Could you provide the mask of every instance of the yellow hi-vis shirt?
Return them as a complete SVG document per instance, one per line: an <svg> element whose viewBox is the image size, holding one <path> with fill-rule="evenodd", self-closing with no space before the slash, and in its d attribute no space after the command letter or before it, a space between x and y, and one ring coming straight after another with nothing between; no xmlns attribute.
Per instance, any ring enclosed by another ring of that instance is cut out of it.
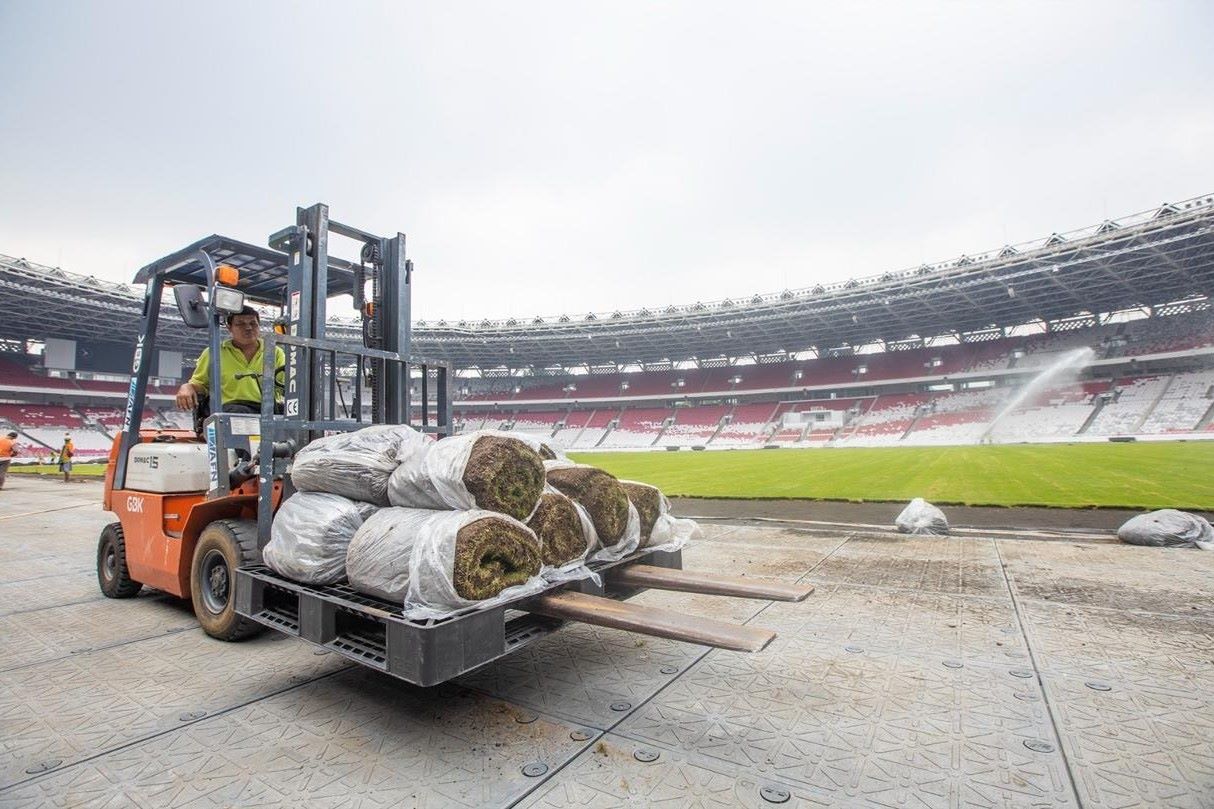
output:
<svg viewBox="0 0 1214 809"><path fill-rule="evenodd" d="M246 358L244 352L233 344L231 339L221 342L220 353L221 403L236 401L261 402L260 378L263 368L264 341L259 339L257 349L251 360ZM209 392L210 355L208 347L200 355L195 370L189 381L201 395ZM285 353L281 347L275 347L275 377L278 385L282 384L282 373L285 367ZM248 377L237 379L237 374L256 373L256 378ZM280 392L275 390L275 399L282 399Z"/></svg>

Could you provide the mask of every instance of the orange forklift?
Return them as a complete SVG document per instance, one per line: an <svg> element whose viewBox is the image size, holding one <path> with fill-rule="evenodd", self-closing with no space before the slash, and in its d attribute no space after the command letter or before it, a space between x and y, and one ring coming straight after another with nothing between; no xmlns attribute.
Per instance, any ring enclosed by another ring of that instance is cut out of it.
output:
<svg viewBox="0 0 1214 809"><path fill-rule="evenodd" d="M354 429L367 423L409 423L409 368L420 374L425 405L419 408L421 430L445 435L451 422L448 368L442 364L409 362L399 350L408 346L411 263L404 258L405 235L384 238L330 220L324 204L298 210L296 225L274 234L265 248L218 236L207 237L140 269L134 281L146 287L141 331L136 341L122 429L109 453L103 506L119 518L102 530L96 555L101 592L112 598L130 598L145 585L192 601L196 616L208 635L232 641L256 632L262 625L236 611L235 570L260 561L260 536L268 538L269 521L284 495L284 467L292 450L326 431ZM161 328L181 341L195 329L203 334L212 358L220 356L223 317L241 310L249 302L281 312L272 334L265 335L261 402L220 402L219 362L211 361L209 392L195 413L196 431L143 426L144 401ZM338 295L349 296L362 317L362 342L326 340L326 301ZM328 254L331 234L354 240L360 259L351 262ZM162 318L162 294L171 287L180 321ZM272 368L276 345L283 345L288 362L284 371ZM369 408L361 400L365 382L371 383ZM344 389L350 389L352 403L345 403Z"/></svg>
<svg viewBox="0 0 1214 809"><path fill-rule="evenodd" d="M318 436L378 424L407 424L442 438L451 432L450 366L409 356L411 263L405 259L405 236L382 237L330 220L325 204L297 210L296 223L272 235L266 248L212 235L145 266L134 278L146 288L122 429L110 452L103 505L119 519L103 528L96 553L100 590L110 598L131 598L145 585L190 600L204 632L222 641L236 641L268 627L419 686L435 685L526 646L572 620L734 650L758 651L776 636L771 631L622 602L650 588L800 602L813 587L683 571L681 551L643 548L617 561L593 563L594 577L556 584L540 594L439 619L406 620L401 606L356 592L344 584L316 586L290 580L263 566L261 551L268 542L275 510L293 494L288 467L294 452ZM221 321L251 302L279 311L273 330L264 333L260 402L222 402L218 361L211 361L209 392L195 413L195 430L143 427L144 404L160 328L171 335L174 347L200 344L190 336L201 332L213 358L220 357ZM348 295L362 322L339 328L327 322L327 301ZM357 260L330 255L330 236L342 237L357 245ZM162 317L162 295L171 287L179 318ZM283 347L287 363L280 373L275 368L276 346Z"/></svg>

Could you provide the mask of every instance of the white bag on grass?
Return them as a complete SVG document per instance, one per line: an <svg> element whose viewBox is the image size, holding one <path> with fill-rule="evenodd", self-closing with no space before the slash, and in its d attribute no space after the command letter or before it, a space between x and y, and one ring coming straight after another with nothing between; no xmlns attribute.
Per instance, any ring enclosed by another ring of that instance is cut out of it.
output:
<svg viewBox="0 0 1214 809"><path fill-rule="evenodd" d="M1121 541L1135 545L1157 547L1194 547L1206 550L1214 550L1214 527L1202 517L1174 509L1163 509L1140 515L1130 519L1118 529L1118 537Z"/></svg>
<svg viewBox="0 0 1214 809"><path fill-rule="evenodd" d="M948 522L943 512L937 507L927 502L922 498L914 498L896 518L895 525L900 532L905 533L923 535L946 535L949 531Z"/></svg>

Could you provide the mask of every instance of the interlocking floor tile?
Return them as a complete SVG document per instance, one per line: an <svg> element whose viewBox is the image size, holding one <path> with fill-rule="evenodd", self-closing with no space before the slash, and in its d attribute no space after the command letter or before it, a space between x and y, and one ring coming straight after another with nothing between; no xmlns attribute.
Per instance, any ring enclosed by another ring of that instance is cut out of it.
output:
<svg viewBox="0 0 1214 809"><path fill-rule="evenodd" d="M3 672L0 682L0 787L22 779L25 767L54 758L68 764L182 725L182 715L228 709L347 665L335 655L315 656L310 645L278 635L229 644L207 638L197 629Z"/></svg>
<svg viewBox="0 0 1214 809"><path fill-rule="evenodd" d="M1008 575L1020 599L1129 610L1188 615L1214 620L1214 567L1201 557L1202 552L1191 549L1146 548L1116 543L1093 543L1001 541L999 547Z"/></svg>
<svg viewBox="0 0 1214 809"><path fill-rule="evenodd" d="M585 745L569 736L575 727L522 712L516 707L456 689L416 689L370 672L350 670L189 725L174 733L112 752L0 793L0 801L12 807L248 807L252 806L363 807L478 807L507 805L537 783L522 771L530 763L554 772Z"/></svg>
<svg viewBox="0 0 1214 809"><path fill-rule="evenodd" d="M1008 594L993 540L953 537L916 537L894 534L862 534L855 536L815 569L812 575L813 581L835 581L854 584L1006 598Z"/></svg>
<svg viewBox="0 0 1214 809"><path fill-rule="evenodd" d="M1122 809L1130 807L1155 807L1159 809L1202 809L1214 805L1214 698L1207 687L1183 693L1142 688L1116 681L1094 681L1046 674L1044 683L1083 804L1092 809Z"/></svg>
<svg viewBox="0 0 1214 809"><path fill-rule="evenodd" d="M946 667L938 661L848 651L840 646L782 640L757 655L713 652L617 727L620 735L732 763L755 775L816 790L842 802L876 806L956 806L1025 807L1074 805L1071 785L1036 680L1013 677L1008 670L987 666ZM1047 745L1034 751L1028 745Z"/></svg>
<svg viewBox="0 0 1214 809"><path fill-rule="evenodd" d="M1012 603L1008 599L983 596L954 595L927 590L889 589L818 581L815 592L803 603L775 603L755 622L779 632L783 638L833 642L842 645L857 645L867 649L995 664L1022 665L1028 662L1028 654Z"/></svg>

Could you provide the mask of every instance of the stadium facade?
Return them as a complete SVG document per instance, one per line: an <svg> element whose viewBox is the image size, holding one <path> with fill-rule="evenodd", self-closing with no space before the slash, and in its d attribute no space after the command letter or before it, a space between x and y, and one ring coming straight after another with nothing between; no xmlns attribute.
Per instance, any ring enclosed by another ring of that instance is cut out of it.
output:
<svg viewBox="0 0 1214 809"><path fill-rule="evenodd" d="M1095 440L1114 438L1214 438L1214 197L1201 197L1025 243L868 278L735 300L524 320L415 321L415 354L451 362L460 371L455 414L464 428L505 427L536 432L567 448L703 448ZM104 451L126 388L124 376L142 307L141 289L46 267L27 258L0 257L0 421L17 426L32 451L50 449L64 429L83 436L85 451ZM148 396L149 415L159 423L181 423L170 409L172 390L202 345L167 307L163 312L159 383ZM1014 392L1064 352L1090 346L1091 361L997 420ZM358 338L358 323L331 322L329 336Z"/></svg>

